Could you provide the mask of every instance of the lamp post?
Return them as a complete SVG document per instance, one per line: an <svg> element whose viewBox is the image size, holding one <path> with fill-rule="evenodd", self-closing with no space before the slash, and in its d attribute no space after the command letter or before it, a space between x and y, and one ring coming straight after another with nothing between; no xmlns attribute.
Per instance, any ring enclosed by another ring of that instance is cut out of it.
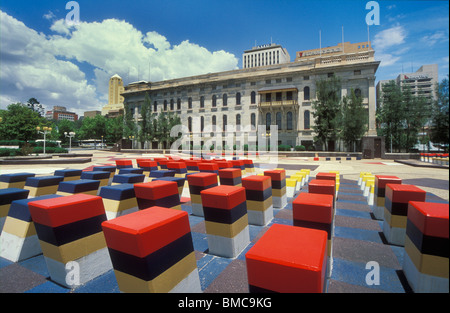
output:
<svg viewBox="0 0 450 313"><path fill-rule="evenodd" d="M40 126L36 127L37 132L43 134L44 136L43 152L44 156L46 153L46 136L48 132L49 134L52 130L52 128L50 127L46 127L48 126L43 127L43 131L40 131L41 128L39 127Z"/></svg>
<svg viewBox="0 0 450 313"><path fill-rule="evenodd" d="M129 138L131 141L132 145L132 149L134 149L134 138L136 137L132 136L129 136Z"/></svg>
<svg viewBox="0 0 450 313"><path fill-rule="evenodd" d="M71 151L71 140L74 136L75 138L76 133L74 132L68 132L70 133L64 132L65 137L68 137L69 139L69 154Z"/></svg>

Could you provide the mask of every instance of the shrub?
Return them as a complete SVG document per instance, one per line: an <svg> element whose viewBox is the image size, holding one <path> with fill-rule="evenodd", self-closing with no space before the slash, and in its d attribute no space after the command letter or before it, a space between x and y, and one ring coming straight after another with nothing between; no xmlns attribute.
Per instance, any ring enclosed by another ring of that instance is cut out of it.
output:
<svg viewBox="0 0 450 313"><path fill-rule="evenodd" d="M305 146L301 145L297 145L296 147L295 145L295 151L305 151L306 150Z"/></svg>

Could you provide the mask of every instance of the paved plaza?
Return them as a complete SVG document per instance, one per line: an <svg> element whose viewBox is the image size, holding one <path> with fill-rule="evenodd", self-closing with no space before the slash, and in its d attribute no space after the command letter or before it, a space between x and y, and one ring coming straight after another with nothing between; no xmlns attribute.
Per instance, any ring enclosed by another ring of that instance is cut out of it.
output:
<svg viewBox="0 0 450 313"><path fill-rule="evenodd" d="M318 172L340 171L340 185L336 205L333 244L332 272L326 283L328 293L372 293L376 292L393 293L408 293L412 291L402 271L404 247L387 244L382 232L384 222L375 220L371 208L357 183L360 172L370 172L374 174L395 175L402 179L403 184L413 184L427 192L426 202L449 202L449 170L440 168L415 167L388 160L326 161L313 161L298 157L280 157L277 164L270 164L274 167L285 168L287 177L302 169L310 169L312 179ZM274 209L274 218L267 226L250 226L250 243L239 256L233 259L220 257L208 253L208 248L204 218L189 214L189 218L202 291L206 293L248 293L248 288L245 259L245 254L273 223L292 225L292 198L288 198L288 203L283 209ZM112 270L88 283L72 290L63 287L50 280L43 256L41 255L16 263L0 258L0 293L115 293L120 292ZM95 151L90 163L78 164L0 165L0 174L20 172L31 172L37 175L53 175L54 171L60 169L90 169L94 166L114 164L116 159L142 157L142 154ZM367 286L366 277L369 271L365 265L371 261L376 261L380 266L380 284ZM189 198L183 198L182 210L192 213ZM267 164L254 162L263 169ZM308 192L307 184L299 192ZM150 157L159 155L145 155Z"/></svg>

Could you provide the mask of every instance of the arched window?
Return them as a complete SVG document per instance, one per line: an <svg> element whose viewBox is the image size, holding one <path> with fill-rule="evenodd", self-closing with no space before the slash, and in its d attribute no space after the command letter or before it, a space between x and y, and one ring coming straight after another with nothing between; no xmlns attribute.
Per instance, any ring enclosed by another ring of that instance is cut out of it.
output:
<svg viewBox="0 0 450 313"><path fill-rule="evenodd" d="M217 98L216 95L213 95L212 98L212 107L216 107Z"/></svg>
<svg viewBox="0 0 450 313"><path fill-rule="evenodd" d="M251 115L251 125L256 128L256 115L257 114L253 113Z"/></svg>
<svg viewBox="0 0 450 313"><path fill-rule="evenodd" d="M177 100L177 110L181 110L181 100L179 97Z"/></svg>
<svg viewBox="0 0 450 313"><path fill-rule="evenodd" d="M216 131L216 117L214 114L212 117L212 130L215 131Z"/></svg>
<svg viewBox="0 0 450 313"><path fill-rule="evenodd" d="M204 116L201 116L201 132L203 132L204 126Z"/></svg>
<svg viewBox="0 0 450 313"><path fill-rule="evenodd" d="M304 129L310 129L310 111L308 110L307 109L304 113Z"/></svg>
<svg viewBox="0 0 450 313"><path fill-rule="evenodd" d="M227 115L223 115L223 129L224 133L226 131L227 121Z"/></svg>
<svg viewBox="0 0 450 313"><path fill-rule="evenodd" d="M256 93L257 92L253 91L251 93L251 104L255 104L256 102Z"/></svg>
<svg viewBox="0 0 450 313"><path fill-rule="evenodd" d="M266 116L266 131L270 131L271 119L271 113L267 113Z"/></svg>
<svg viewBox="0 0 450 313"><path fill-rule="evenodd" d="M240 105L241 103L241 94L242 93L238 92L236 94L236 105Z"/></svg>
<svg viewBox="0 0 450 313"><path fill-rule="evenodd" d="M276 115L276 123L278 127L278 130L281 130L282 128L282 116L281 112L277 112Z"/></svg>
<svg viewBox="0 0 450 313"><path fill-rule="evenodd" d="M305 86L303 92L304 90L304 99L305 101L310 100L310 90L309 86Z"/></svg>
<svg viewBox="0 0 450 313"><path fill-rule="evenodd" d="M287 119L286 123L287 125L287 130L292 130L293 128L293 119L292 121L293 116L292 112L288 112L286 117Z"/></svg>
<svg viewBox="0 0 450 313"><path fill-rule="evenodd" d="M227 106L227 94L223 94L223 106Z"/></svg>
<svg viewBox="0 0 450 313"><path fill-rule="evenodd" d="M174 109L174 101L172 98L170 101L170 110L173 111Z"/></svg>
<svg viewBox="0 0 450 313"><path fill-rule="evenodd" d="M192 117L188 117L188 128L189 132L192 132Z"/></svg>
<svg viewBox="0 0 450 313"><path fill-rule="evenodd" d="M362 95L361 89L357 88L354 90L354 92L356 97L360 98Z"/></svg>

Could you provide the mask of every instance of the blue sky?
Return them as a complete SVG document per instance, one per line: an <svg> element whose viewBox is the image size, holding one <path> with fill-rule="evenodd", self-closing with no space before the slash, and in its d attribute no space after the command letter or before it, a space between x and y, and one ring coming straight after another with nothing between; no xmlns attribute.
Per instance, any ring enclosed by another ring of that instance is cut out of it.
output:
<svg viewBox="0 0 450 313"><path fill-rule="evenodd" d="M99 110L107 101L107 85L109 77L117 73L128 83L140 79L153 81L240 68L243 51L257 44L278 43L287 49L293 62L296 51L319 48L319 30L322 38L322 47L337 45L342 39L342 26L344 30L344 39L353 43L367 40L366 1L354 0L334 1L268 0L184 0L146 1L142 0L120 1L105 1L79 0L80 14L80 25L69 27L64 20L69 11L65 8L67 1L3 0L0 4L0 109L13 102L23 102L34 96L49 109L54 105L62 105L80 114L88 110ZM377 80L394 78L402 71L407 72L416 71L420 65L435 63L439 65L440 80L448 76L449 50L449 1L410 1L378 1L380 8L380 25L370 25L370 39L381 64L376 74Z"/></svg>

